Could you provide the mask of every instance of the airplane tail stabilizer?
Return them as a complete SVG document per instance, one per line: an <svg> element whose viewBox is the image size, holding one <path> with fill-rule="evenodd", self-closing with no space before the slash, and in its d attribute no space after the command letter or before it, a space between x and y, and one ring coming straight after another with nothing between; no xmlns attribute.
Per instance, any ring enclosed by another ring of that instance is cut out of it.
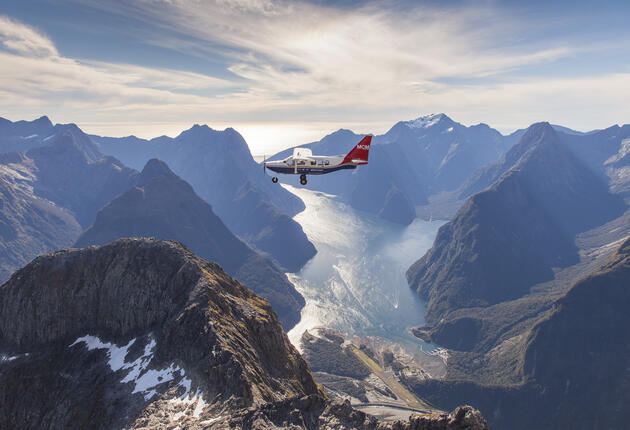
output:
<svg viewBox="0 0 630 430"><path fill-rule="evenodd" d="M368 164L368 158L369 152L372 136L365 136L345 157L342 163L343 164L347 163Z"/></svg>

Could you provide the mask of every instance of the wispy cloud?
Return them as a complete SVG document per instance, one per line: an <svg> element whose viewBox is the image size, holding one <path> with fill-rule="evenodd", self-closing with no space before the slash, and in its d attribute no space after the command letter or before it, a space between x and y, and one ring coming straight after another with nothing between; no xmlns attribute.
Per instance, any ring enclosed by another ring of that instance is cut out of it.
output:
<svg viewBox="0 0 630 430"><path fill-rule="evenodd" d="M58 53L56 48L52 42L45 36L36 30L28 26L4 16L0 16L0 41L3 47L20 55L44 57L57 57Z"/></svg>
<svg viewBox="0 0 630 430"><path fill-rule="evenodd" d="M223 73L188 71L185 62L161 69L137 65L107 62L97 58L70 58L60 55L54 43L38 29L0 15L0 109L18 115L36 110L76 122L118 124L148 123L155 124L205 122L237 125L246 122L311 122L374 125L362 132L380 132L395 121L434 111L443 111L466 123L486 121L506 129L525 126L530 122L546 119L578 128L588 128L629 118L629 69L560 79L556 76L515 74L523 70L554 66L556 62L585 55L592 49L567 38L531 38L531 33L544 33L553 23L540 18L523 23L515 12L494 6L428 7L415 4L402 8L395 2L364 3L361 7L343 8L305 2L253 0L140 0L133 2L76 0L80 7L91 7L108 14L132 17L140 23L132 35L145 43L223 63ZM606 118L598 118L594 108L600 107Z"/></svg>

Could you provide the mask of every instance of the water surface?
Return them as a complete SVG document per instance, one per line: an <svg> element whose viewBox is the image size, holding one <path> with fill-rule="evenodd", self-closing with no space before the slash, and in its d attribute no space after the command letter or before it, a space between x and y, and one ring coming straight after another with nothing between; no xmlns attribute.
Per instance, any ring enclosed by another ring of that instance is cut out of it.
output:
<svg viewBox="0 0 630 430"><path fill-rule="evenodd" d="M373 336L417 348L422 342L408 333L407 328L424 324L425 306L408 286L405 276L406 269L430 248L437 232L443 221L427 221L416 219L409 227L393 224L366 213L355 210L334 196L306 189L282 185L305 201L306 210L294 217L318 251L315 257L298 273L287 275L307 301L299 323L287 334L296 347L304 330L322 326L338 330L348 335ZM425 351L432 349L430 345L422 344Z"/></svg>

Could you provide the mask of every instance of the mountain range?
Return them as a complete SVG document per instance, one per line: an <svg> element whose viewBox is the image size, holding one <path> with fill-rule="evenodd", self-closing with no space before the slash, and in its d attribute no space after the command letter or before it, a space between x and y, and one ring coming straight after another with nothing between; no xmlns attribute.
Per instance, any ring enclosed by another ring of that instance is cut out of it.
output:
<svg viewBox="0 0 630 430"><path fill-rule="evenodd" d="M546 123L537 123L520 133L519 141L496 162L478 169L455 193L467 198L452 220L441 227L432 248L409 268L407 274L410 285L427 301L426 325L414 330L417 336L449 348L447 375L444 381L408 381L418 394L442 407L465 398L489 416L490 425L497 428L617 428L629 419L624 409L614 405L629 395L616 381L624 381L624 364L630 356L624 336L618 333L625 324L617 307L627 299L618 286L628 282L627 256L630 216L628 196L619 185L627 181L622 173L627 166L623 158L628 126L615 127L586 134L570 133Z"/></svg>
<svg viewBox="0 0 630 430"><path fill-rule="evenodd" d="M369 164L349 173L309 177L309 187L339 196L357 209L376 214L386 220L406 225L415 220L417 207L428 206L430 196L454 190L464 182L473 171L482 166L495 161L508 150L515 140L514 136L503 136L497 131L484 124L467 127L454 121L444 114L434 114L407 121L398 122L384 135L373 136ZM300 146L310 148L315 155L345 154L363 137L342 129L325 137L320 141ZM283 159L292 153L292 147L275 155L269 159ZM294 178L282 177L283 181L293 184L297 184Z"/></svg>
<svg viewBox="0 0 630 430"><path fill-rule="evenodd" d="M352 428L367 430L458 429L482 430L488 428L482 416L470 407L459 408L450 414L411 417L407 422L381 423L373 417L352 409L348 401L327 399L314 382L306 364L289 341L270 305L227 274L216 264L200 259L176 242L147 239L122 239L105 246L60 251L38 257L0 287L0 352L0 427L5 428L156 428L329 429Z"/></svg>
<svg viewBox="0 0 630 430"><path fill-rule="evenodd" d="M437 428L484 428L479 412L463 407L451 414L394 424L379 423L342 402L325 399L306 366L281 331L297 323L303 300L281 271L297 271L316 252L292 216L304 207L298 199L264 177L238 133L196 126L174 138L139 139L87 136L75 125L54 125L45 116L32 122L0 120L0 268L6 282L0 288L0 427L111 427L270 428ZM427 303L425 326L413 328L414 335L447 349L446 377L436 380L402 372L402 383L443 411L468 402L482 411L493 428L621 428L628 420L627 362L630 358L630 345L624 336L630 254L630 126L616 126L584 133L541 122L506 136L482 124L466 128L441 113L398 123L384 135L374 137L370 164L354 171L309 178L309 187L332 193L359 209L400 224L409 224L418 216L451 218L439 230L432 248L407 270L409 284ZM346 153L362 136L341 130L307 146L316 154ZM40 256L18 271L36 255L73 245L83 247ZM150 236L184 243L151 239L116 239L127 236ZM271 301L260 299L226 272Z"/></svg>
<svg viewBox="0 0 630 430"><path fill-rule="evenodd" d="M92 140L76 126L53 127L46 117L31 122L13 122L13 134L5 133L17 141L19 133L54 133L40 142L44 146L33 146L24 153L10 152L0 155L0 190L2 194L0 213L0 233L3 239L0 249L0 280L4 281L16 270L41 253L76 245L105 244L121 237L144 236L180 240L203 258L217 261L230 273L271 302L287 331L298 322L304 300L277 265L239 240L214 213L211 206L200 198L188 184L173 174L164 162L151 160L141 173L125 166L115 158L101 155ZM246 212L242 217L254 218Z"/></svg>
<svg viewBox="0 0 630 430"><path fill-rule="evenodd" d="M125 164L140 170L149 159L158 158L166 162L175 173L192 185L196 192L210 204L229 229L251 246L270 255L286 271L297 272L316 252L299 225L291 217L304 209L304 204L296 196L264 179L262 167L254 161L242 136L231 127L221 132L205 126L196 125L174 138L164 136L149 140L145 140L134 137L118 138L92 136L102 153L117 157ZM286 243L293 244L287 248Z"/></svg>
<svg viewBox="0 0 630 430"><path fill-rule="evenodd" d="M300 320L300 311L306 302L286 277L272 262L250 248L231 233L218 216L214 214L210 205L200 198L189 184L174 174L164 162L152 158L138 176L134 186L114 199L98 212L95 222L78 238L75 246L103 245L125 237L150 237L175 240L184 244L199 257L219 263L224 270L238 279L259 295L269 300L285 328L289 330Z"/></svg>
<svg viewBox="0 0 630 430"><path fill-rule="evenodd" d="M110 157L101 157L93 161L97 154L90 150L87 154L85 149L89 140L78 128L68 127L49 137L44 147L32 147L24 153L10 152L0 155L0 185L1 197L0 220L2 240L0 259L0 280L5 280L14 271L41 253L71 246L83 230L93 222L97 211L114 197L129 188L134 182L138 172L124 166L117 160ZM42 121L37 119L36 126Z"/></svg>

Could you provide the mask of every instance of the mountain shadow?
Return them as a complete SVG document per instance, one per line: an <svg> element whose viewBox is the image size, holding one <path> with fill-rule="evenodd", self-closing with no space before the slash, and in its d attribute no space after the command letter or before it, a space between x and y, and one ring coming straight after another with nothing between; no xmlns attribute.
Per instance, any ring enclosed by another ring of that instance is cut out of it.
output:
<svg viewBox="0 0 630 430"><path fill-rule="evenodd" d="M114 199L99 212L93 225L85 231L77 241L75 246L102 245L124 237L152 237L179 241L199 256L205 259L218 262L222 268L245 284L259 295L269 300L286 330L290 330L300 319L300 311L306 302L286 277L271 261L251 249L231 233L221 220L214 213L210 205L200 198L189 184L174 174L164 162L153 158L145 166L134 187Z"/></svg>

